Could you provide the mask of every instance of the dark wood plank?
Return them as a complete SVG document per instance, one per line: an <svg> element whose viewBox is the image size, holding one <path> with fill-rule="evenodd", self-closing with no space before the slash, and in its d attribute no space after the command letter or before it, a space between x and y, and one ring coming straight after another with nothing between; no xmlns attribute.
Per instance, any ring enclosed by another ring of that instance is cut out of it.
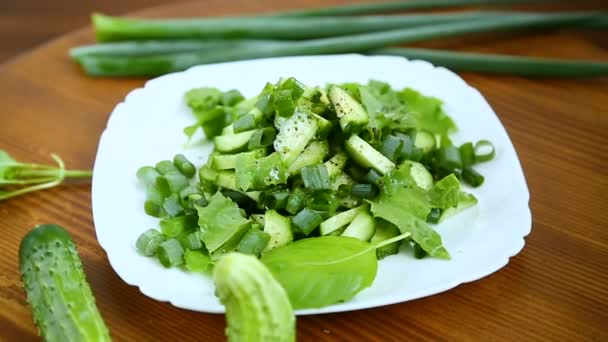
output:
<svg viewBox="0 0 608 342"><path fill-rule="evenodd" d="M298 319L298 334L301 340L493 340L608 340L608 302L608 147L608 79L582 80L551 80L461 73L465 80L482 92L498 114L516 146L530 188L534 227L524 250L503 269L486 278L428 298L379 308L345 313L303 317ZM96 240L91 215L89 184L73 184L0 203L0 298L0 336L10 341L36 340L36 333L18 274L17 251L21 238L33 225L53 222L68 227L79 248L87 274L103 315L116 341L213 340L223 339L224 316L191 312L149 299L121 281L111 268ZM98 140L111 110L130 90L143 84L143 79L89 79L70 63L66 53L70 47L93 41L90 30L86 29L61 37L0 66L0 129L0 146L21 160L48 161L50 152L59 153L70 167L92 168ZM87 24L89 12L95 10L117 13L162 3L156 0L92 1L65 0L50 2L28 0L3 2L0 6L0 60L19 53L35 44ZM423 45L464 50L502 52L515 54L608 60L608 40L605 33L563 31L544 34L487 35L433 42ZM263 12L291 7L309 7L346 1L212 1L177 3L138 13L149 16L221 15ZM605 2L591 1L550 7L555 8L606 8Z"/></svg>

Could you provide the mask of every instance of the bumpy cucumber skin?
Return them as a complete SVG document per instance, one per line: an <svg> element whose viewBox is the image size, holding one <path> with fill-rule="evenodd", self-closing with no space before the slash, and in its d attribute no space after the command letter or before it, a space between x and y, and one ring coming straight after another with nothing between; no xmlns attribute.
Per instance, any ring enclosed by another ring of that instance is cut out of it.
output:
<svg viewBox="0 0 608 342"><path fill-rule="evenodd" d="M273 276L263 263L253 256L237 253L228 253L216 265L214 271L214 280L216 287L216 295L225 306L227 323L226 334L229 342L290 342L295 341L295 317L286 292Z"/></svg>
<svg viewBox="0 0 608 342"><path fill-rule="evenodd" d="M82 265L75 246L69 234L60 226L48 224L35 227L23 239L19 249L20 269L28 300L33 312L33 317L43 339L48 342L93 341L110 341L109 332L96 306L94 298L85 276Z"/></svg>

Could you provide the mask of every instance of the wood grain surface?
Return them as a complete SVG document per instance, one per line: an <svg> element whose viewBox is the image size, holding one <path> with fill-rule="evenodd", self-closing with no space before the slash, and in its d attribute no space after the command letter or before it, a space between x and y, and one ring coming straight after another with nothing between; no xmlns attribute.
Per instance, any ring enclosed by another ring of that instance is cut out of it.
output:
<svg viewBox="0 0 608 342"><path fill-rule="evenodd" d="M533 228L523 251L511 260L507 267L483 279L428 298L374 309L298 318L298 340L346 341L365 340L390 341L421 340L505 340L608 341L608 125L608 79L566 80L535 79L462 73L462 77L483 94L498 114L516 147L530 188ZM65 226L75 239L99 307L115 341L205 341L224 340L224 316L182 310L148 298L124 282L114 273L96 239L91 214L90 185L83 182L0 202L0 340L13 341L38 340L18 271L17 251L21 239L32 226L42 223L55 223ZM49 153L58 153L71 168L92 168L98 140L111 110L132 89L143 85L144 79L90 79L69 61L67 50L75 45L92 42L92 31L87 28L61 37L8 61L0 67L0 147L19 159L37 162L50 162ZM560 31L547 33L486 35L432 42L423 45L461 50L502 52L515 54L608 60L608 34L599 32ZM38 7L31 1L3 3L0 18L3 38L20 20L31 42L46 36L36 35L35 31L56 34L76 23L86 24L89 10L101 9L114 13L160 2L149 0L98 1L87 5L79 0L52 2L70 5L62 9L41 1ZM168 5L143 11L137 14L154 17L256 13L288 8L318 6L341 1L230 1L212 0ZM565 6L546 6L550 8L607 8L607 3L578 1ZM1 59L20 50L19 41L2 49Z"/></svg>

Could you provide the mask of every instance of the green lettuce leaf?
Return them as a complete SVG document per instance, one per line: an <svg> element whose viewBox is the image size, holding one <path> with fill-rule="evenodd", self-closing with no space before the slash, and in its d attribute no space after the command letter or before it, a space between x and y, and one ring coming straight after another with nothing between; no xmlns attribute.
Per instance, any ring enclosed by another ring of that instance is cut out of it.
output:
<svg viewBox="0 0 608 342"><path fill-rule="evenodd" d="M450 174L434 184L434 186L430 189L429 194L429 200L433 208L437 208L446 209L456 207L459 203L461 191L460 190L461 186L459 181L454 174Z"/></svg>
<svg viewBox="0 0 608 342"><path fill-rule="evenodd" d="M441 137L445 141L449 141L448 134L454 132L457 128L455 124L449 116L442 110L442 103L439 99L432 97L428 97L423 95L417 91L410 88L406 88L399 94L406 107L407 115L412 118L416 129L423 129Z"/></svg>
<svg viewBox="0 0 608 342"><path fill-rule="evenodd" d="M205 207L196 207L199 218L198 223L201 230L201 238L210 253L218 252L225 253L236 248L241 238L247 231L251 225L251 221L243 217L240 209L238 205L218 192L210 198L209 204Z"/></svg>
<svg viewBox="0 0 608 342"><path fill-rule="evenodd" d="M433 206L429 193L415 185L414 181L409 174L409 168L403 168L395 171L386 176L381 195L373 202L371 202L370 210L375 217L381 218L397 226L402 233L410 233L413 240L421 246L429 255L444 259L450 259L448 251L443 247L442 243L441 236L426 223L426 219Z"/></svg>

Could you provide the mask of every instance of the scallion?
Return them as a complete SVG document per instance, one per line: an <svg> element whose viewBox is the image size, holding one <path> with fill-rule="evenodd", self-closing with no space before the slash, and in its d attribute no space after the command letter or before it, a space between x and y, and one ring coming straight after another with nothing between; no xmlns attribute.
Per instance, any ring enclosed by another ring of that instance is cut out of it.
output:
<svg viewBox="0 0 608 342"><path fill-rule="evenodd" d="M315 229L323 222L323 217L316 212L307 208L305 208L292 218L292 222L300 231L306 235L308 235Z"/></svg>
<svg viewBox="0 0 608 342"><path fill-rule="evenodd" d="M496 153L494 146L490 141L486 140L479 140L475 145L475 162L481 162L488 161L494 158Z"/></svg>
<svg viewBox="0 0 608 342"><path fill-rule="evenodd" d="M139 236L136 242L136 248L138 252L142 255L147 256L151 256L155 254L157 249L164 240L163 236L158 230L154 229L148 229L143 233Z"/></svg>
<svg viewBox="0 0 608 342"><path fill-rule="evenodd" d="M330 189L331 185L326 166L321 164L306 166L301 169L301 175L304 182L305 187L309 189L319 190L322 189Z"/></svg>
<svg viewBox="0 0 608 342"><path fill-rule="evenodd" d="M170 239L161 243L158 248L156 252L158 259L164 267L172 267L181 265L184 261L183 258L184 254L184 250L182 246L177 239Z"/></svg>

